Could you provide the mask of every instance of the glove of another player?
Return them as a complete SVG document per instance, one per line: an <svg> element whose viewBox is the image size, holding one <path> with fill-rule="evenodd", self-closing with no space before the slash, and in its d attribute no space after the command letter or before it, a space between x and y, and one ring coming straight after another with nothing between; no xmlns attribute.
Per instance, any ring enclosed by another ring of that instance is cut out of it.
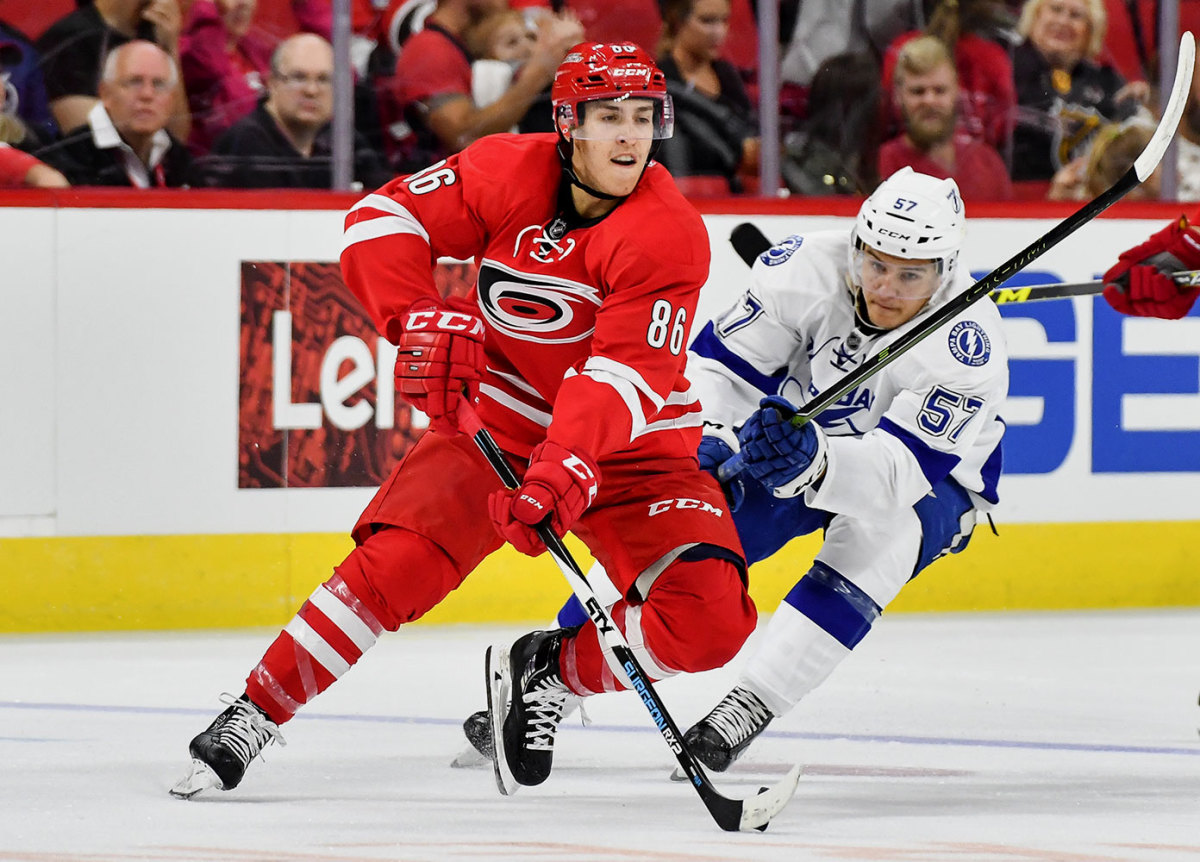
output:
<svg viewBox="0 0 1200 862"><path fill-rule="evenodd" d="M1188 223L1187 217L1181 217L1136 247L1121 254L1117 264L1106 272L1103 279L1106 284L1103 294L1108 303L1117 311L1127 315L1176 319L1187 315L1200 292L1200 287L1181 287L1169 275L1174 272L1200 268L1200 232Z"/></svg>
<svg viewBox="0 0 1200 862"><path fill-rule="evenodd" d="M795 496L824 477L827 464L827 447L823 433L814 421L797 427L789 421L798 409L784 398L776 395L762 399L759 410L746 421L738 435L746 471L770 490L774 496L782 498Z"/></svg>
<svg viewBox="0 0 1200 862"><path fill-rule="evenodd" d="M431 298L417 300L403 314L395 368L396 388L409 403L429 416L431 429L450 436L458 431L456 416L459 400L465 397L472 405L478 400L478 386L484 364L484 326L482 320L470 310L474 307L463 299L456 302L459 307Z"/></svg>
<svg viewBox="0 0 1200 862"><path fill-rule="evenodd" d="M705 421L703 428L703 435L697 453L700 468L709 473L720 483L718 472L719 467L739 450L739 444L736 434L728 426ZM729 502L731 511L737 512L744 501L745 492L742 480L736 476L726 483L721 483L725 495Z"/></svg>
<svg viewBox="0 0 1200 862"><path fill-rule="evenodd" d="M545 441L532 451L529 467L519 488L515 490L504 489L489 496L489 510L497 532L519 551L536 557L547 549L534 528L548 518L551 530L561 538L596 498L600 473L594 461L584 453L570 450L551 441Z"/></svg>

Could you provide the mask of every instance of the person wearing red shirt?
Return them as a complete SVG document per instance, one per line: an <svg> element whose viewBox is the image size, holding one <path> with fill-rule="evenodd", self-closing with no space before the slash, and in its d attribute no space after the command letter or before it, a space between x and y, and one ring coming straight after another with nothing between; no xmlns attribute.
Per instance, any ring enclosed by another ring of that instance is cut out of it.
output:
<svg viewBox="0 0 1200 862"><path fill-rule="evenodd" d="M181 40L180 65L186 87L193 122L188 145L193 154L199 156L206 154L216 140L238 120L251 112L266 89L273 42L252 29L257 2L253 0L198 0L191 8L187 26Z"/></svg>
<svg viewBox="0 0 1200 862"><path fill-rule="evenodd" d="M5 143L0 142L0 188L38 187L51 188L68 187L69 183L61 173L32 156Z"/></svg>
<svg viewBox="0 0 1200 862"><path fill-rule="evenodd" d="M472 99L472 58L464 42L467 31L489 14L507 7L504 0L439 0L436 10L425 19L423 29L407 39L400 54L388 92L382 100L381 113L388 134L385 139L390 161L397 170L409 171L456 152L484 135L507 131L519 122L551 81L568 48L582 39L582 28L573 16L549 16L540 23L532 52L502 96L485 106L477 106Z"/></svg>
<svg viewBox="0 0 1200 862"><path fill-rule="evenodd" d="M950 49L958 79L959 99L957 121L959 133L988 144L1002 154L1009 152L1017 99L1012 64L1004 39L1010 26L1006 8L992 0L941 0L931 14L923 30L912 30L897 37L887 46L882 63L882 80L884 92L892 92L898 54L907 43L923 35L935 36ZM889 135L896 133L900 120L898 106L889 100L886 121Z"/></svg>
<svg viewBox="0 0 1200 862"><path fill-rule="evenodd" d="M673 115L664 77L647 53L633 45L575 45L559 68L552 89L556 133L490 136L416 173L392 181L354 206L347 216L342 271L381 333L398 346L396 378L402 396L430 417L430 428L396 467L352 529L356 547L307 601L248 676L245 693L190 743L193 771L171 791L184 799L211 787L236 787L250 762L297 711L340 677L386 632L424 616L505 541L530 556L545 552L535 527L574 532L604 566L623 595L610 614L653 679L718 667L730 661L756 624L756 609L746 590L744 557L721 488L697 463L701 408L685 376L686 338L711 257L703 220L651 155L656 142L670 135ZM496 705L504 731L500 755L516 784L540 784L549 774L556 730L568 699L627 687L592 624L529 634L488 654L507 657L491 669L511 680L511 700ZM519 463L520 488L506 491L459 421L464 411L474 409L502 447ZM464 301L442 300L434 286L433 265L442 256L478 262L476 290Z"/></svg>
<svg viewBox="0 0 1200 862"><path fill-rule="evenodd" d="M905 43L897 58L894 93L903 121L903 133L882 146L879 155L879 175L886 178L907 165L919 172L943 179L954 178L965 197L982 200L1004 200L1012 197L1011 183L1000 155L986 143L956 133L958 90L956 74L952 59L941 41L931 36L923 36Z"/></svg>

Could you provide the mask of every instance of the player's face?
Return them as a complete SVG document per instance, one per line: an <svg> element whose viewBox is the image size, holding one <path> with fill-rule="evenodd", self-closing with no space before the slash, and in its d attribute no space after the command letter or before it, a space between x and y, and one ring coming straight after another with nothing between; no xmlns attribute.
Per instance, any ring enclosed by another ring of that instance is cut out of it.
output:
<svg viewBox="0 0 1200 862"><path fill-rule="evenodd" d="M924 74L905 74L897 87L897 95L907 134L918 148L926 148L949 139L953 134L955 123L955 109L958 92L953 68L945 63Z"/></svg>
<svg viewBox="0 0 1200 862"><path fill-rule="evenodd" d="M649 99L625 99L618 101L603 100L585 103L582 122L574 131L573 167L581 180L596 189L617 196L626 196L633 192L647 162L655 131L654 101Z"/></svg>
<svg viewBox="0 0 1200 862"><path fill-rule="evenodd" d="M871 323L883 329L891 330L911 320L926 304L938 285L939 275L936 260L913 260L901 258L868 248L861 253L860 273L863 296Z"/></svg>

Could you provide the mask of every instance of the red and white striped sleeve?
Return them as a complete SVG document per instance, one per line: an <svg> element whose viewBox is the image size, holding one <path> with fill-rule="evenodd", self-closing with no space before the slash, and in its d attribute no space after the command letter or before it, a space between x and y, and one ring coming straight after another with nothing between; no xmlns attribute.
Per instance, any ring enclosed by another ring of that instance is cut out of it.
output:
<svg viewBox="0 0 1200 862"><path fill-rule="evenodd" d="M485 232L468 201L471 183L469 151L464 151L414 174L391 181L355 204L346 215L341 267L346 284L366 308L379 332L395 344L399 337L401 314L419 297L439 297L432 272L439 256L472 259L483 245Z"/></svg>

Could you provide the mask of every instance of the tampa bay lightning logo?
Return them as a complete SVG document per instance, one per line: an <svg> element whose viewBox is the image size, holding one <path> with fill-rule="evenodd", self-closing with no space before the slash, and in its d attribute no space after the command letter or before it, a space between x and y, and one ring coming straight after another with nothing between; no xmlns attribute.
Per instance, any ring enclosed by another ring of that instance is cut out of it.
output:
<svg viewBox="0 0 1200 862"><path fill-rule="evenodd" d="M949 348L955 359L967 366L978 367L986 364L990 357L990 341L985 331L977 322L967 320L958 322L951 330L948 337Z"/></svg>
<svg viewBox="0 0 1200 862"><path fill-rule="evenodd" d="M784 239L780 243L769 249L760 256L761 261L768 266L775 266L783 263L788 260L803 243L803 237L796 235L791 235Z"/></svg>
<svg viewBox="0 0 1200 862"><path fill-rule="evenodd" d="M484 260L480 267L477 284L480 307L488 321L500 332L519 340L546 343L566 343L582 341L590 336L594 330L596 309L601 305L597 288L564 279L530 275L490 260Z"/></svg>

